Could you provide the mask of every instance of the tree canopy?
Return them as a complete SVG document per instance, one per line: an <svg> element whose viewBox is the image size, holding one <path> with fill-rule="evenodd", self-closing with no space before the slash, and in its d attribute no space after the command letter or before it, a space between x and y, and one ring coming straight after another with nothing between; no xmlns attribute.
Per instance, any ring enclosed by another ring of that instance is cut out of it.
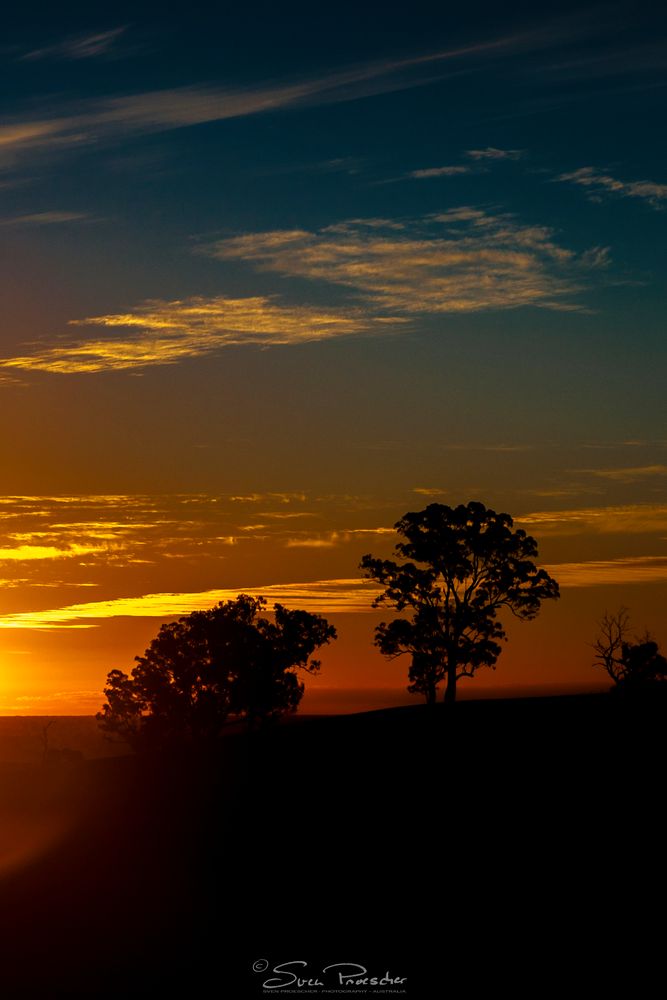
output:
<svg viewBox="0 0 667 1000"><path fill-rule="evenodd" d="M360 565L365 575L384 586L384 591L374 602L374 606L389 606L403 616L376 626L375 643L387 657L411 654L409 691L423 694L428 702L434 702L440 681L446 680L445 700L455 700L457 679L473 676L480 666L494 667L507 634L497 616L504 608L521 621L536 618L543 600L559 598L558 583L532 561L538 555L536 540L520 529L513 530L513 519L506 513L497 513L476 501L455 508L433 503L420 512L407 513L394 525L402 540L395 546L396 555L407 561L399 562L364 556Z"/></svg>
<svg viewBox="0 0 667 1000"><path fill-rule="evenodd" d="M120 737L136 748L186 740L197 742L218 737L227 719L245 719L250 726L295 711L305 690L295 671L299 668L310 673L317 673L321 662L310 658L315 649L336 638L336 631L323 617L274 604L273 620L261 616L267 600L244 595L163 625L143 656L135 657L136 665L129 676L118 669L109 672L104 693L107 701L97 717L103 730Z"/></svg>

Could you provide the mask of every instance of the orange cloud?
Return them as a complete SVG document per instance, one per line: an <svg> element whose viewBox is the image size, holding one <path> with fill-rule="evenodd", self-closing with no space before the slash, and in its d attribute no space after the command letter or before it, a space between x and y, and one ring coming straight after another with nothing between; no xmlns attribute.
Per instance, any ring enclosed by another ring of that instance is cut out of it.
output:
<svg viewBox="0 0 667 1000"><path fill-rule="evenodd" d="M320 537L288 538L285 542L286 548L332 548L339 544L340 538L336 532L332 532L328 537Z"/></svg>
<svg viewBox="0 0 667 1000"><path fill-rule="evenodd" d="M538 512L520 516L515 519L520 524L543 535L559 535L564 536L590 533L595 534L635 534L659 532L667 530L667 505L636 504L632 505Z"/></svg>
<svg viewBox="0 0 667 1000"><path fill-rule="evenodd" d="M659 583L667 581L667 556L643 556L622 558L610 560L599 560L556 564L545 567L562 587L589 587L616 584L627 585L641 583Z"/></svg>
<svg viewBox="0 0 667 1000"><path fill-rule="evenodd" d="M23 544L19 546L0 548L0 562L63 559L107 551L105 546L73 544L63 548L53 546L46 546Z"/></svg>
<svg viewBox="0 0 667 1000"><path fill-rule="evenodd" d="M220 589L194 593L159 593L80 604L32 612L20 612L0 617L0 629L16 629L45 630L59 628L91 628L104 619L122 617L149 617L168 618L183 615L203 608L212 607L220 601L235 599L240 592L266 597L270 603L280 603L289 608L299 608L316 613L360 613L370 611L372 601L379 592L379 588L370 581L354 578L315 581L307 583L274 584L259 588Z"/></svg>
<svg viewBox="0 0 667 1000"><path fill-rule="evenodd" d="M642 481L649 478L659 477L663 477L667 476L667 466L663 464L656 464L652 465L618 468L609 468L577 470L592 475L596 477L629 484Z"/></svg>
<svg viewBox="0 0 667 1000"><path fill-rule="evenodd" d="M0 629L46 630L94 628L106 619L124 617L157 618L168 619L213 606L220 601L233 600L242 592L267 598L269 604L280 603L289 608L299 608L319 614L354 613L372 613L372 600L383 590L369 580L353 578L345 578L302 583L273 584L257 588L218 589L191 593L156 593L124 598L76 604L51 609L13 613L0 617ZM641 556L626 558L551 564L545 567L562 587L589 587L614 584L658 583L667 581L667 556Z"/></svg>
<svg viewBox="0 0 667 1000"><path fill-rule="evenodd" d="M67 346L48 347L26 355L0 359L0 368L15 370L73 374L134 369L157 365L167 365L209 354L224 347L245 344L266 346L305 343L372 331L381 322L357 309L325 310L307 306L282 306L265 297L233 298L218 296L213 298L195 297L184 300L148 302L129 313L95 316L71 322L74 326L87 325L130 331L124 335L74 341Z"/></svg>

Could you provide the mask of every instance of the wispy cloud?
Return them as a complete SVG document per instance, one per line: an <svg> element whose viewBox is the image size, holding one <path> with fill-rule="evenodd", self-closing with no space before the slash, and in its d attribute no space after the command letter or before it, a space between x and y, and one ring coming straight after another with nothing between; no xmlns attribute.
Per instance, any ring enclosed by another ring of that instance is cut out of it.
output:
<svg viewBox="0 0 667 1000"><path fill-rule="evenodd" d="M288 538L285 542L285 547L290 548L311 548L315 549L328 548L332 548L338 545L341 537L335 531L325 536L305 537L296 537Z"/></svg>
<svg viewBox="0 0 667 1000"><path fill-rule="evenodd" d="M302 492L293 492L289 493L281 492L266 492L262 493L257 492L248 494L230 495L227 499L233 503L251 503L275 501L285 504L296 502L304 502L307 498L306 494ZM270 516L265 514L261 516Z"/></svg>
<svg viewBox="0 0 667 1000"><path fill-rule="evenodd" d="M336 530L314 536L305 534L295 537L290 537L284 542L286 548L311 548L315 549L326 548L332 548L342 544L354 541L359 537L389 535L395 535L394 529L386 527L378 527L374 528L352 528Z"/></svg>
<svg viewBox="0 0 667 1000"><path fill-rule="evenodd" d="M0 369L70 374L125 370L172 364L238 345L293 345L355 335L373 335L399 331L417 314L461 313L532 306L552 310L582 310L573 298L586 289L588 277L601 263L591 250L579 255L559 244L552 229L522 224L510 214L494 215L464 206L441 214L414 220L356 219L326 227L318 231L286 230L247 234L218 241L199 250L220 260L242 260L261 270L345 287L351 296L347 304L329 308L306 305L287 305L265 296L241 298L197 296L180 300L150 300L126 312L93 316L71 321L70 326L100 327L112 333L65 340L0 360Z"/></svg>
<svg viewBox="0 0 667 1000"><path fill-rule="evenodd" d="M667 198L667 184L646 180L624 182L591 166L586 166L571 172L560 174L555 180L573 183L586 189L590 201L599 202L606 197L622 197L637 198L647 201L654 209L662 209Z"/></svg>
<svg viewBox="0 0 667 1000"><path fill-rule="evenodd" d="M47 148L77 147L131 134L164 131L287 109L343 102L424 85L446 72L447 63L488 53L511 51L520 41L513 36L477 45L401 59L369 63L294 82L251 85L243 88L190 86L111 97L90 102L85 106L53 108L47 117L13 121L0 128L0 150L18 155Z"/></svg>
<svg viewBox="0 0 667 1000"><path fill-rule="evenodd" d="M594 586L660 583L667 581L667 556L639 556L597 561L596 560L555 564L544 567L557 580L561 587L590 587Z"/></svg>
<svg viewBox="0 0 667 1000"><path fill-rule="evenodd" d="M551 228L521 224L512 214L492 215L478 208L463 206L441 214L384 225L382 220L352 220L315 231L289 230L253 233L217 241L201 250L221 260L245 260L260 270L273 271L283 275L343 286L363 297L376 310L390 310L397 314L459 313L530 306L558 310L581 309L572 299L586 288L585 277L598 262L589 255L578 255L560 244Z"/></svg>
<svg viewBox="0 0 667 1000"><path fill-rule="evenodd" d="M281 521L286 520L298 519L315 517L319 516L313 511L292 511L288 512L280 511L260 511L259 515L263 517Z"/></svg>
<svg viewBox="0 0 667 1000"><path fill-rule="evenodd" d="M502 59L520 52L539 51L591 30L586 26L556 21L525 31L459 47L341 68L309 78L284 82L264 82L242 88L190 86L97 99L86 104L52 106L43 116L31 115L9 122L0 129L0 151L17 156L46 149L79 147L133 134L167 130L281 110L345 102L431 84L451 72L460 72L461 65L487 58ZM86 58L106 53L125 29L118 28L109 32L68 40L30 52L23 58Z"/></svg>
<svg viewBox="0 0 667 1000"><path fill-rule="evenodd" d="M496 453L523 453L535 450L535 445L499 442L499 443L480 444L470 443L452 443L441 445L441 451L457 451L475 452L473 451Z"/></svg>
<svg viewBox="0 0 667 1000"><path fill-rule="evenodd" d="M667 465L658 464L634 467L618 468L586 469L576 471L612 481L629 484L643 481L647 479L664 477L667 476Z"/></svg>
<svg viewBox="0 0 667 1000"><path fill-rule="evenodd" d="M200 494L150 497L143 495L38 497L0 497L0 562L4 605L0 629L93 628L110 618L137 617L164 619L190 613L246 592L279 603L324 614L372 612L371 601L379 589L360 577L328 579L321 569L337 552L337 565L355 572L362 551L390 546L395 538L393 523L410 502L408 495L392 504L371 497L323 496L296 491L290 493ZM667 504L542 511L515 518L519 525L540 538L552 537L552 559L557 558L556 537L580 536L589 548L596 535L614 535L618 544L605 541L605 559L554 564L547 568L563 586L590 586L617 583L664 581L667 577L667 556L661 556L667 531ZM424 485L413 489L413 498L438 498L439 487ZM282 567L282 584L264 572L269 562ZM314 581L302 582L304 561L312 562ZM640 555L628 557L628 536L635 537ZM82 602L83 590L96 585L95 600ZM52 593L51 606L44 607L47 593Z"/></svg>
<svg viewBox="0 0 667 1000"><path fill-rule="evenodd" d="M131 597L75 604L43 610L12 613L0 617L0 629L17 630L90 629L100 626L105 620L124 617L169 619L214 606L220 601L233 600L241 593L265 597L270 604L279 603L287 607L322 614L352 613L361 614L373 612L372 601L382 590L371 581L354 578L343 578L300 583L273 584L261 587L246 587L179 593L154 593ZM545 567L563 587L581 587L620 584L661 582L667 581L667 556L641 556L610 560L552 564Z"/></svg>
<svg viewBox="0 0 667 1000"><path fill-rule="evenodd" d="M631 505L536 512L517 517L517 522L541 535L551 535L570 536L582 534L637 534L662 532L667 530L667 505L636 504Z"/></svg>
<svg viewBox="0 0 667 1000"><path fill-rule="evenodd" d="M394 535L396 531L392 528L384 527L377 527L373 528L360 528L348 529L343 532L345 537L363 535Z"/></svg>
<svg viewBox="0 0 667 1000"><path fill-rule="evenodd" d="M57 691L44 694L11 695L5 692L0 706L0 714L5 715L37 716L52 715L60 716L67 715L93 715L99 708L101 699L99 690L85 690Z"/></svg>
<svg viewBox="0 0 667 1000"><path fill-rule="evenodd" d="M220 296L211 298L198 297L172 301L153 300L126 313L96 316L71 322L75 326L101 327L115 331L111 336L72 340L68 343L37 349L25 355L0 359L0 369L71 374L124 370L171 364L206 355L226 347L247 344L264 346L298 344L381 330L387 325L387 319L373 318L357 308L328 310L307 306L285 306L265 297L233 298ZM391 323L400 323L401 319L393 318Z"/></svg>
<svg viewBox="0 0 667 1000"><path fill-rule="evenodd" d="M219 589L193 593L157 593L128 598L69 605L64 607L4 615L0 620L0 629L18 629L45 630L59 628L91 628L109 618L126 617L146 617L171 618L214 606L220 601L233 600L242 592L255 596L264 596L270 604L279 603L289 608L300 609L316 613L366 613L372 611L371 603L381 589L370 581L352 578L314 581L307 583L274 584L258 588Z"/></svg>
<svg viewBox="0 0 667 1000"><path fill-rule="evenodd" d="M667 65L667 55L663 38L646 36L645 41L631 42L627 36L627 22L623 18L620 38L602 47L596 46L579 47L550 62L544 61L540 67L541 74L566 80L596 79L632 77L632 91L655 85L656 76L660 80ZM611 11L609 6L604 15ZM609 21L608 27L613 27ZM648 80L641 79L648 76Z"/></svg>
<svg viewBox="0 0 667 1000"><path fill-rule="evenodd" d="M0 225L5 226L48 226L93 221L91 216L86 213L63 211L45 211L43 212L0 218Z"/></svg>
<svg viewBox="0 0 667 1000"><path fill-rule="evenodd" d="M471 168L463 165L453 165L451 166L446 166L418 169L409 173L408 176L415 179L425 179L441 177L447 177L463 175L471 172Z"/></svg>
<svg viewBox="0 0 667 1000"><path fill-rule="evenodd" d="M472 159L477 161L486 160L519 160L525 151L517 149L501 149L493 147L487 147L483 149L472 149L466 151L466 155Z"/></svg>
<svg viewBox="0 0 667 1000"><path fill-rule="evenodd" d="M76 36L64 39L54 44L31 50L18 57L23 61L36 61L48 59L63 60L81 60L99 57L108 53L120 38L127 30L124 25L104 32Z"/></svg>
<svg viewBox="0 0 667 1000"><path fill-rule="evenodd" d="M73 543L64 547L24 544L16 546L0 548L0 563L13 562L23 562L37 560L65 559L87 555L105 550L105 546L80 544Z"/></svg>
<svg viewBox="0 0 667 1000"><path fill-rule="evenodd" d="M361 498L292 492L242 495L210 494L147 496L0 497L0 588L11 592L11 604L5 599L3 611L20 611L34 589L59 587L65 595L63 602L78 599L67 591L72 588L99 586L103 597L116 597L118 574L122 571L123 586L145 588L146 572L153 573L163 589L183 587L183 572L189 581L195 566L205 587L218 583L222 563L227 583L230 574L246 573L248 566L265 566L270 552L286 571L290 563L289 549L326 549L393 534L393 529L377 523L377 506L366 502L367 514ZM263 511L260 501L279 504L281 509ZM349 564L356 567L359 555L355 551ZM246 583L258 583L258 577L245 577Z"/></svg>

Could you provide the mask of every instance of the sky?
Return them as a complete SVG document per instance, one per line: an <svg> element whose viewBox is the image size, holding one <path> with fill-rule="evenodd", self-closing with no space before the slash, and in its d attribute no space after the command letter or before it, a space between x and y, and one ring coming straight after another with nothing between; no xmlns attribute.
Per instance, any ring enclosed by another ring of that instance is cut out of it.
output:
<svg viewBox="0 0 667 1000"><path fill-rule="evenodd" d="M667 18L648 4L264 4L178 9L138 2L107 7L39 5L5 14L0 49L0 220L2 319L0 345L0 714L88 714L100 709L108 670L129 670L165 621L245 592L327 615L340 638L322 652L322 676L307 679L304 711L343 711L408 701L405 660L386 662L373 646L372 586L359 572L362 554L391 555L398 517L434 502L452 505L477 500L509 514L539 542L540 561L560 583L562 596L530 624L513 624L497 669L463 682L468 693L568 690L604 685L590 649L602 613L627 606L637 629L667 643L667 474L665 286Z"/></svg>

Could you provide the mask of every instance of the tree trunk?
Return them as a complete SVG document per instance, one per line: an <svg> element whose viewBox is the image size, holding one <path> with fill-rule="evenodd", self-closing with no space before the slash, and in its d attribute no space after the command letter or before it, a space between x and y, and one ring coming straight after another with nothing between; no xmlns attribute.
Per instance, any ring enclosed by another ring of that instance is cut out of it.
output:
<svg viewBox="0 0 667 1000"><path fill-rule="evenodd" d="M456 697L456 661L452 658L450 658L447 668L447 685L445 691L444 698L445 704L454 704Z"/></svg>
<svg viewBox="0 0 667 1000"><path fill-rule="evenodd" d="M436 686L434 682L428 682L426 690L426 702L428 705L432 705L436 704Z"/></svg>

